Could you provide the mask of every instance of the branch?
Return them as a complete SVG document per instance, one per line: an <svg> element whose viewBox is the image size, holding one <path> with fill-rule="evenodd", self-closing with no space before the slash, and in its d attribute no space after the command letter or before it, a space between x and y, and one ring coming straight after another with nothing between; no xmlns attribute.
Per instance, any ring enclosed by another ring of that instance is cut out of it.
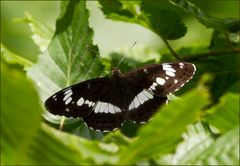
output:
<svg viewBox="0 0 240 166"><path fill-rule="evenodd" d="M213 56L218 56L226 54L236 53L240 53L240 48L234 48L236 49L231 49L221 50L213 51L205 53L198 54L192 55L183 55L186 57L182 58L185 61L193 61L206 58Z"/></svg>
<svg viewBox="0 0 240 166"><path fill-rule="evenodd" d="M171 47L167 40L163 38L162 39L172 54L175 58L175 59L180 60L181 59L174 51Z"/></svg>

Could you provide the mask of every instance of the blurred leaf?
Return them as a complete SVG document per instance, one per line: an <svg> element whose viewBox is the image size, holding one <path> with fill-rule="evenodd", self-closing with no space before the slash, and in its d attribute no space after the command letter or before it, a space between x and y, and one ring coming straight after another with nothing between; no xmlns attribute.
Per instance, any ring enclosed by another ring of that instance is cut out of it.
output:
<svg viewBox="0 0 240 166"><path fill-rule="evenodd" d="M152 30L164 39L172 40L177 39L185 35L187 29L181 19L179 15L174 11L170 8L155 8L155 6L161 6L161 1L151 1L143 0L141 6L141 10L147 17L149 22L149 26L150 26Z"/></svg>
<svg viewBox="0 0 240 166"><path fill-rule="evenodd" d="M95 141L89 141L85 139L72 135L59 131L48 126L43 123L41 128L38 132L27 151L26 162L25 164L32 165L42 165L46 164L55 165L79 165L90 164L90 165L115 163L118 159L116 155L114 155L118 150L118 146L112 143L108 144Z"/></svg>
<svg viewBox="0 0 240 166"><path fill-rule="evenodd" d="M106 16L108 18L113 20L129 22L141 24L145 24L143 20L141 18L141 14L139 8L140 8L139 3L140 5L140 1L136 0L137 1L122 1L118 0L104 1L99 0L98 2L100 3L101 7L101 9Z"/></svg>
<svg viewBox="0 0 240 166"><path fill-rule="evenodd" d="M28 76L34 80L38 87L38 91L44 103L45 99L54 93L63 88L78 82L95 77L97 77L102 73L104 68L95 52L98 52L98 48L92 44L93 32L88 25L88 21L89 13L85 6L85 1L63 1L61 4L61 11L60 16L58 20L55 34L48 48L44 53L40 55L38 61L28 72ZM47 120L51 119L50 115L46 111Z"/></svg>
<svg viewBox="0 0 240 166"><path fill-rule="evenodd" d="M221 98L220 103L208 110L207 115L205 118L206 121L211 125L217 128L218 129L223 133L228 131L232 129L237 125L239 124L239 95L237 94L228 93Z"/></svg>
<svg viewBox="0 0 240 166"><path fill-rule="evenodd" d="M187 125L197 120L199 112L207 103L206 95L207 97L206 91L202 90L194 90L183 96L182 100L176 100L171 103L162 109L154 118L154 119L144 126L139 130L138 138L131 143L126 150L121 153L120 164L127 164L134 163L139 160L152 157L156 155L161 155L174 151L175 147L181 138L181 133L185 131Z"/></svg>
<svg viewBox="0 0 240 166"><path fill-rule="evenodd" d="M25 69L31 66L32 66L32 62L28 61L30 60L25 59L21 56L18 55L14 53L9 50L1 43L1 59L2 57L4 61L5 60L7 63L12 64L17 64L25 68Z"/></svg>
<svg viewBox="0 0 240 166"><path fill-rule="evenodd" d="M187 132L182 135L182 136L184 140L177 148L175 153L174 151L174 154L167 155L162 157L161 158L156 160L159 165L178 165L182 159L183 158L194 151L194 149L198 148L198 152L197 150L195 153L196 156L201 153L207 148L214 142L214 139L208 129L207 130L203 123L199 122L198 123L194 125L190 125L186 128L188 129Z"/></svg>
<svg viewBox="0 0 240 166"><path fill-rule="evenodd" d="M42 52L46 50L48 46L53 35L53 30L48 27L48 26L33 18L33 17L30 13L26 12L25 13L25 18L19 19L16 20L28 23L29 26L32 33L32 38L35 43L39 48L40 51Z"/></svg>
<svg viewBox="0 0 240 166"><path fill-rule="evenodd" d="M226 41L226 36L220 32L216 30L213 32L211 41L210 46L210 50L220 50L226 48L226 49L230 49L229 46L237 48L239 48L239 42L240 36L239 38L240 26L240 22L238 19L234 19L228 18L223 20L224 22L224 29L226 29L227 40Z"/></svg>
<svg viewBox="0 0 240 166"><path fill-rule="evenodd" d="M32 139L36 132L39 127L41 118L41 112L42 112L37 95L30 81L25 78L24 73L10 67L1 61L1 124L1 164L12 165L16 165L21 164L27 148Z"/></svg>
<svg viewBox="0 0 240 166"><path fill-rule="evenodd" d="M171 5L169 5L165 8L161 8L162 4L169 3L166 1L145 1L147 0L139 1L121 1L117 0L111 1L102 1L98 0L102 7L102 10L107 17L108 18L115 20L128 22L135 23L139 24L145 27L158 34L161 38L166 39L172 40L177 39L185 35L187 29L186 28L178 14L175 13L175 11L171 10ZM160 5L160 10L159 8Z"/></svg>
<svg viewBox="0 0 240 166"><path fill-rule="evenodd" d="M204 141L193 148L188 155L185 155L178 164L184 165L188 164L193 165L239 165L239 126L236 126L236 127L229 131L225 134L218 138L216 141L212 142L210 146L206 147L204 145Z"/></svg>
<svg viewBox="0 0 240 166"><path fill-rule="evenodd" d="M224 25L224 21L222 19L213 17L209 15L203 11L198 7L193 4L187 0L170 0L168 1L175 5L181 8L186 12L193 15L195 17L203 24L208 27L212 28L221 32L225 31Z"/></svg>

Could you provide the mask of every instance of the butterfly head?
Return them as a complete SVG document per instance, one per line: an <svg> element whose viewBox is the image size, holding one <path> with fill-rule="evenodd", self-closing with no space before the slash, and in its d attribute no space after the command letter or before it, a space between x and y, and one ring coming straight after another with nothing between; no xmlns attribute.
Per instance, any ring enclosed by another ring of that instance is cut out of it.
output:
<svg viewBox="0 0 240 166"><path fill-rule="evenodd" d="M118 68L114 67L112 70L112 75L115 76L121 77L120 76L122 75L120 70Z"/></svg>

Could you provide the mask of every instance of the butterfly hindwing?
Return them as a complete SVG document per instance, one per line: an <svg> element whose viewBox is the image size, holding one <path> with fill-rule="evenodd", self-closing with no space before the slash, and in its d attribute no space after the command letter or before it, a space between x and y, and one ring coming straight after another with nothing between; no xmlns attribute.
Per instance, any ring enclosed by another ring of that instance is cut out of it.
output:
<svg viewBox="0 0 240 166"><path fill-rule="evenodd" d="M158 109L161 106L167 102L167 97L159 97L153 94L148 90L146 89L144 89L134 97L129 105L128 114L129 119L137 123L144 123L148 121L151 117Z"/></svg>

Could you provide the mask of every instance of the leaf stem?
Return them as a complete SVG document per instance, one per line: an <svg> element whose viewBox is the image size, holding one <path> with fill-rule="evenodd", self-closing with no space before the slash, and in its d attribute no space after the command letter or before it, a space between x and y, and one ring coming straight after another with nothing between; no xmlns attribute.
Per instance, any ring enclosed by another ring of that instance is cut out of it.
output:
<svg viewBox="0 0 240 166"><path fill-rule="evenodd" d="M193 61L201 59L206 58L213 56L217 56L225 54L238 53L240 53L240 49L238 48L234 48L236 49L231 49L221 50L213 51L205 53L203 53L192 55L184 55L185 57L184 56L183 60L188 61Z"/></svg>
<svg viewBox="0 0 240 166"><path fill-rule="evenodd" d="M63 128L65 119L65 117L64 115L61 119L59 127L59 131L60 129L62 132Z"/></svg>
<svg viewBox="0 0 240 166"><path fill-rule="evenodd" d="M176 54L176 53L171 47L167 40L163 38L162 39L172 54L175 58L175 59L179 60L182 58L180 57Z"/></svg>

